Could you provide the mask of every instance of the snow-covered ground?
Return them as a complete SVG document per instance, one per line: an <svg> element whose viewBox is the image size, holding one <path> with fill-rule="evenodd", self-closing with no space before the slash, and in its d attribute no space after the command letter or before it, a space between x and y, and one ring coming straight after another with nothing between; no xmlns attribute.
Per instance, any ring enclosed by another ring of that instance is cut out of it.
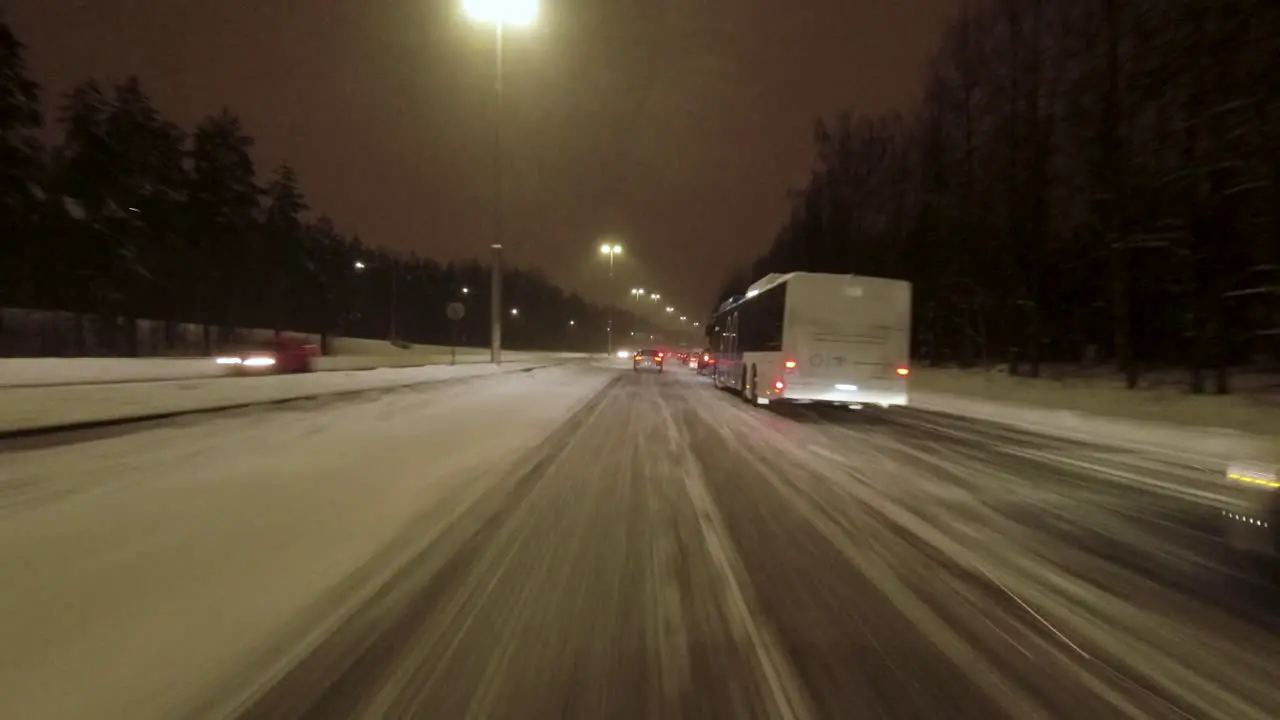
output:
<svg viewBox="0 0 1280 720"><path fill-rule="evenodd" d="M210 358L69 358L36 357L32 358L0 358L0 387L49 385L106 382L128 382L215 377L223 372Z"/></svg>
<svg viewBox="0 0 1280 720"><path fill-rule="evenodd" d="M74 445L5 455L0 467L0 703L3 718L129 718L222 717L216 709L192 710L191 703L208 696L232 702L246 684L272 676L280 647L324 633L348 611L343 603L382 584L381 574L400 560L387 553L406 524L418 523L423 541L494 480L487 473L537 444L611 377L566 366L400 390L361 402L269 412L251 410ZM443 369L431 368L413 371L419 379ZM301 382L326 382L322 376L295 378ZM209 687L219 677L232 687Z"/></svg>
<svg viewBox="0 0 1280 720"><path fill-rule="evenodd" d="M254 377L225 377L152 382L0 388L0 432L34 429L213 409L333 394L384 389L519 370L563 361L553 358L538 362L505 362L500 366L484 363L461 364L456 366L441 365Z"/></svg>
<svg viewBox="0 0 1280 720"><path fill-rule="evenodd" d="M1018 378L999 371L917 368L911 378L911 406L1011 424L1052 434L1137 447L1206 464L1217 464L1229 460L1280 460L1280 377L1255 375L1236 376L1231 395L1190 395L1185 389L1185 374L1148 376L1137 390L1125 389L1122 379L1111 373L1095 373L1052 367L1049 378Z"/></svg>
<svg viewBox="0 0 1280 720"><path fill-rule="evenodd" d="M113 383L221 377L225 371L209 358L43 358L0 358L0 387L101 383ZM460 348L453 354L448 347L416 346L408 351L399 350L387 343L364 341L364 345L352 345L352 352L318 358L316 366L317 371L346 371L396 367L411 367L424 365L488 363L490 357L488 349ZM551 358L559 359L583 356L575 353L561 353L506 351L503 360L513 362L528 362Z"/></svg>

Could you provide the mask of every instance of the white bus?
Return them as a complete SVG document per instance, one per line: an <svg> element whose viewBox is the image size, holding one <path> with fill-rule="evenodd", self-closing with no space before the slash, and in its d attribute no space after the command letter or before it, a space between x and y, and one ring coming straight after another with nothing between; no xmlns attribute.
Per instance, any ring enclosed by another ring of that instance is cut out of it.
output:
<svg viewBox="0 0 1280 720"><path fill-rule="evenodd" d="M799 272L769 275L753 284L744 295L722 303L707 331L715 354L714 380L716 387L736 390L747 401L762 405L780 401L831 403L855 407L863 405L899 406L908 404L908 392L911 310L911 283L902 280L850 275Z"/></svg>

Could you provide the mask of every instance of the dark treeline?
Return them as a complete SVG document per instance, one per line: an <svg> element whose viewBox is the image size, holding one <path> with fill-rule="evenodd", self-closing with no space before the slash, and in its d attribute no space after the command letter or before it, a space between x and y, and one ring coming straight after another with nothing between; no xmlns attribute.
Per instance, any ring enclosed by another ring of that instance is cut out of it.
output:
<svg viewBox="0 0 1280 720"><path fill-rule="evenodd" d="M1144 368L1176 365L1191 368L1191 389L1227 391L1227 366L1277 357L1280 296L1280 3L1267 0L974 0L950 26L928 76L922 103L908 116L872 117L850 112L815 124L816 164L771 250L727 286L722 297L739 293L752 278L792 269L905 277L915 286L914 354L927 362L1010 362L1015 371L1037 376L1041 362L1097 359L1125 370L1132 387Z"/></svg>
<svg viewBox="0 0 1280 720"><path fill-rule="evenodd" d="M444 310L449 302L463 301L468 312L457 330L460 342L481 346L489 343L489 267L477 262L444 265L422 257L396 255L339 232L325 214L312 215L293 169L286 163L261 179L251 158L254 142L235 114L227 110L203 120L189 133L161 116L135 78L108 89L89 79L64 96L55 119L64 134L57 147L44 147L34 138L46 122L40 111L40 90L25 72L22 45L0 17L0 307L63 310L119 319L126 329L139 318L204 324L206 351L215 327L250 327L433 343L448 343L454 334ZM504 343L512 347L594 350L605 344L605 311L557 287L539 272L509 268L504 275ZM630 330L634 319L619 312L617 330ZM483 228L477 228L477 245L488 249Z"/></svg>

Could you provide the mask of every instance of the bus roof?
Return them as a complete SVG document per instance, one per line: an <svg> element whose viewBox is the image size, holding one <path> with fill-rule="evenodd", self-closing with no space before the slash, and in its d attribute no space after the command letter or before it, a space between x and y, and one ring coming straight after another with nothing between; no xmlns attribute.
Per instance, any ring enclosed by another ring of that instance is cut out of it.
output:
<svg viewBox="0 0 1280 720"><path fill-rule="evenodd" d="M851 273L820 273L796 271L785 273L771 273L751 284L744 295L733 296L722 303L715 313L718 315L758 294L801 277L817 276L859 278L874 280L896 282L909 282L904 280L871 276L862 276Z"/></svg>

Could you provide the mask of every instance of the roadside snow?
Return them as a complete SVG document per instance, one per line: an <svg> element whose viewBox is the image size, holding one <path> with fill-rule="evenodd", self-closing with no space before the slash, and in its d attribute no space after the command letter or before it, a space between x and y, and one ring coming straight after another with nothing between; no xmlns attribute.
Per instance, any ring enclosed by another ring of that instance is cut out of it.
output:
<svg viewBox="0 0 1280 720"><path fill-rule="evenodd" d="M132 718L221 717L231 708L200 705L209 698L234 703L306 642L307 634L327 627L375 587L393 559L382 553L410 534L423 543L521 452L537 444L614 375L576 365L405 390L354 403L308 406L305 412L244 412L68 446L7 454L0 468L0 714L7 718Z"/></svg>
<svg viewBox="0 0 1280 720"><path fill-rule="evenodd" d="M137 382L222 377L226 372L210 358L0 358L0 387ZM357 345L354 349L370 351L326 356L316 359L316 371L346 371L433 365L488 363L490 358L488 349L458 348L455 354L445 347L417 346L407 351L401 351L387 343L378 344L368 341L366 345ZM516 351L505 351L504 360L511 362L534 362L546 359L560 359L586 356L582 354Z"/></svg>
<svg viewBox="0 0 1280 720"><path fill-rule="evenodd" d="M560 361L549 360L542 363L505 363L499 367L486 362L454 366L441 365L255 377L228 377L137 383L0 388L0 432L34 429L84 423L223 408L253 403L267 403L329 394L384 389L437 381L520 370Z"/></svg>
<svg viewBox="0 0 1280 720"><path fill-rule="evenodd" d="M1126 390L1120 379L1111 375L1092 375L1056 370L1050 378L1030 379L992 371L924 368L913 371L910 390L912 407L955 414L1036 429L1053 434L1129 446L1207 464L1218 464L1232 460L1273 460L1280 455L1280 400L1272 377L1248 376L1237 378L1235 395L1191 395L1162 375L1150 378L1136 390Z"/></svg>
<svg viewBox="0 0 1280 720"><path fill-rule="evenodd" d="M106 382L129 382L206 377L215 377L221 374L221 369L209 358L69 358L36 357L32 358L0 358L0 386L22 386Z"/></svg>

